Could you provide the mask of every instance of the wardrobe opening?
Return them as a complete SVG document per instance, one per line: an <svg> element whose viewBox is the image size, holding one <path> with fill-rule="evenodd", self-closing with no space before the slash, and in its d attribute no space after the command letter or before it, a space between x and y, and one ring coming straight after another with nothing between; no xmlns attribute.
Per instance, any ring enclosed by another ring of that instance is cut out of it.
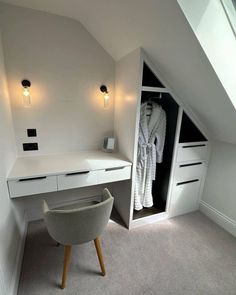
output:
<svg viewBox="0 0 236 295"><path fill-rule="evenodd" d="M184 111L183 113L181 127L179 141L179 143L198 142L203 142L208 140L206 138L202 133L195 125L187 115Z"/></svg>
<svg viewBox="0 0 236 295"><path fill-rule="evenodd" d="M143 65L142 86L153 87L165 88L165 87L160 81L153 73L148 66L147 66L145 62Z"/></svg>
<svg viewBox="0 0 236 295"><path fill-rule="evenodd" d="M133 219L135 220L152 215L161 213L166 211L166 207L168 191L170 179L171 170L176 133L179 106L168 92L161 82L155 76L150 70L146 64L144 64L143 73L142 86L145 86L141 94L141 105L140 122L145 119L148 127L152 111L148 105L154 103L154 105L163 109L165 114L165 127L166 129L164 141L164 147L162 152L162 160L160 163L156 163L155 180L152 181L152 190L153 205L150 207L144 207L140 210L137 211L134 204ZM142 107L147 106L148 112L145 114L146 118L141 118L142 114ZM157 144L158 132L162 132L162 130L157 130L156 137L154 141L155 147ZM152 118L152 120L159 120L158 115L156 118ZM149 126L148 129L149 136L153 130L149 130ZM150 91L146 90L150 86ZM150 168L149 166L147 169L147 173ZM139 134L141 129L139 125ZM139 140L140 142L140 135Z"/></svg>

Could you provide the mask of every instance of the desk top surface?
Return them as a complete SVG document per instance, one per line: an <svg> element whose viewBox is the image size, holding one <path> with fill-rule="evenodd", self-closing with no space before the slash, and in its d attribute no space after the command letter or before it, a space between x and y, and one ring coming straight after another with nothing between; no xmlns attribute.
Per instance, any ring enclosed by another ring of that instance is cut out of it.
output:
<svg viewBox="0 0 236 295"><path fill-rule="evenodd" d="M41 176L57 175L61 174L86 171L98 170L128 166L132 166L132 163L120 154L116 153L107 153L100 151L81 151L79 152L60 154L37 156L25 157L21 157L17 158L15 163L12 168L8 176L8 180L12 180L22 178L40 177Z"/></svg>

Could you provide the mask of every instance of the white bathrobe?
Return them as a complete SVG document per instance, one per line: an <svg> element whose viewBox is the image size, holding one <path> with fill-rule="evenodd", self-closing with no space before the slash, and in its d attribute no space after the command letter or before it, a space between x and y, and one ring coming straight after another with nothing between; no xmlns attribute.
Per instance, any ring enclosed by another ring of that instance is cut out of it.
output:
<svg viewBox="0 0 236 295"><path fill-rule="evenodd" d="M147 108L148 102L141 105L139 130L138 151L136 174L135 189L134 210L140 210L144 207L149 207L153 206L152 187L152 181L155 180L156 174L156 163L161 163L162 161L166 130L166 114L162 107L152 101L152 109L150 118L147 115Z"/></svg>

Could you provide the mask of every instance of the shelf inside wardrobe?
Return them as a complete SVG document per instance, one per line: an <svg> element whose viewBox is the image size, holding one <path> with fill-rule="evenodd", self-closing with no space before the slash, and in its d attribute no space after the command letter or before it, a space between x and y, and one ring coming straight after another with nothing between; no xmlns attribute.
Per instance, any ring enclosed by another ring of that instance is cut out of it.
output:
<svg viewBox="0 0 236 295"><path fill-rule="evenodd" d="M153 207L149 208L143 208L142 210L138 211L134 210L133 216L133 220L135 220L143 218L148 216L157 214L161 213L165 211L165 209L164 209Z"/></svg>
<svg viewBox="0 0 236 295"><path fill-rule="evenodd" d="M161 93L167 93L169 92L168 89L159 87L143 86L142 86L141 90L145 92Z"/></svg>

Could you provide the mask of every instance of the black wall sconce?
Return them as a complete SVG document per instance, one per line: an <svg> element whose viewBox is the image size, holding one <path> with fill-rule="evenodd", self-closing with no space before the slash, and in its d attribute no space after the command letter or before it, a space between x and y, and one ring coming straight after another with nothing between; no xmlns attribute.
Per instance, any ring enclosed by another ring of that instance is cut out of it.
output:
<svg viewBox="0 0 236 295"><path fill-rule="evenodd" d="M109 105L110 98L108 93L109 93L107 89L107 86L105 85L101 85L100 88L101 91L104 95L104 109L108 109Z"/></svg>
<svg viewBox="0 0 236 295"><path fill-rule="evenodd" d="M29 89L31 85L31 82L29 80L25 79L21 81L21 83L23 87L23 103L24 107L30 107L31 105L30 89Z"/></svg>

